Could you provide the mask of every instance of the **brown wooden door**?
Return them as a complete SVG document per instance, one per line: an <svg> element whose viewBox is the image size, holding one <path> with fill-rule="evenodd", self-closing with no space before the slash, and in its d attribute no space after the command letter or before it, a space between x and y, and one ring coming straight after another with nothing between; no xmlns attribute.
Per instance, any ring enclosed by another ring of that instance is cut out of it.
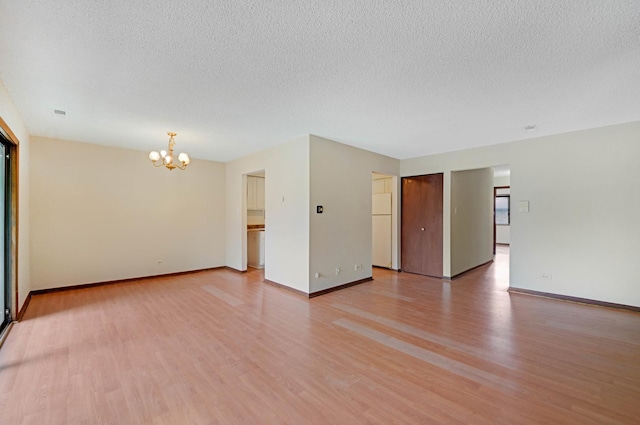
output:
<svg viewBox="0 0 640 425"><path fill-rule="evenodd" d="M433 174L429 175L402 178L401 233L401 270L408 272L441 277L443 268L443 174Z"/></svg>

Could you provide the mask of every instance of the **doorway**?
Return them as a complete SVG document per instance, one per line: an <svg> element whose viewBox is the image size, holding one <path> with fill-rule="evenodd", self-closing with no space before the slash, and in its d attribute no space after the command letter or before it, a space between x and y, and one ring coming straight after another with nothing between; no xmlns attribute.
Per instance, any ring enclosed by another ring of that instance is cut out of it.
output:
<svg viewBox="0 0 640 425"><path fill-rule="evenodd" d="M511 205L510 190L510 165L500 165L491 167L494 174L493 207L494 205L493 224L493 240L494 242L493 253L496 254L497 246L510 246Z"/></svg>
<svg viewBox="0 0 640 425"><path fill-rule="evenodd" d="M266 213L265 200L265 171L260 171L247 174L246 177L246 250L247 266L256 269L264 269L266 263L265 258Z"/></svg>
<svg viewBox="0 0 640 425"><path fill-rule="evenodd" d="M372 266L393 269L393 228L394 210L393 206L395 202L394 177L389 175L372 172Z"/></svg>
<svg viewBox="0 0 640 425"><path fill-rule="evenodd" d="M494 188L494 255L496 252L496 245L510 245L510 221L511 211L510 186L498 186Z"/></svg>
<svg viewBox="0 0 640 425"><path fill-rule="evenodd" d="M493 267L494 273L494 281L499 289L504 289L509 287L510 257L510 242L511 210L512 204L511 200L510 173L510 165L499 165L492 167L494 174L494 188L493 192L494 216L493 222L494 236L494 263Z"/></svg>
<svg viewBox="0 0 640 425"><path fill-rule="evenodd" d="M437 277L442 277L443 271L443 173L408 177L402 177L401 248L402 271Z"/></svg>

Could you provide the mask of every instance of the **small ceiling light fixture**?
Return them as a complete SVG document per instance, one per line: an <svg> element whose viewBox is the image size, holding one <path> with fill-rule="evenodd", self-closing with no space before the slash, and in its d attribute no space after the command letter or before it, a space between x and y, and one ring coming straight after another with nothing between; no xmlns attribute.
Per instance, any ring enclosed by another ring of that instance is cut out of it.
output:
<svg viewBox="0 0 640 425"><path fill-rule="evenodd" d="M155 151L150 152L149 157L155 167L159 167L164 165L167 169L172 170L176 168L183 170L189 165L190 161L188 154L184 153L180 153L178 156L179 165L174 163L174 149L175 143L174 138L177 134L173 132L168 132L169 137L168 152L164 150L159 152Z"/></svg>

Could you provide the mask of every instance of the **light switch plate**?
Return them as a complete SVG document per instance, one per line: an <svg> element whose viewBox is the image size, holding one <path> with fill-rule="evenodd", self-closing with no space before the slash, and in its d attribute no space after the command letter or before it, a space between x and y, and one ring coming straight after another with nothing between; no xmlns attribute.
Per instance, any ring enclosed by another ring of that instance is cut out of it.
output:
<svg viewBox="0 0 640 425"><path fill-rule="evenodd" d="M518 206L518 211L524 213L529 212L529 201L519 201Z"/></svg>

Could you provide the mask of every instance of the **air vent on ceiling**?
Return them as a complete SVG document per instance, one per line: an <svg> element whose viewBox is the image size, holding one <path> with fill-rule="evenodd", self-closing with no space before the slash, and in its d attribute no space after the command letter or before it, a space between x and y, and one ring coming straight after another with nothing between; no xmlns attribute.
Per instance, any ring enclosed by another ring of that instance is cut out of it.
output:
<svg viewBox="0 0 640 425"><path fill-rule="evenodd" d="M53 111L55 115L62 116L66 116L66 112L62 110L54 109Z"/></svg>
<svg viewBox="0 0 640 425"><path fill-rule="evenodd" d="M527 125L524 127L525 131L530 132L538 131L537 130L537 126L534 124L530 125Z"/></svg>

